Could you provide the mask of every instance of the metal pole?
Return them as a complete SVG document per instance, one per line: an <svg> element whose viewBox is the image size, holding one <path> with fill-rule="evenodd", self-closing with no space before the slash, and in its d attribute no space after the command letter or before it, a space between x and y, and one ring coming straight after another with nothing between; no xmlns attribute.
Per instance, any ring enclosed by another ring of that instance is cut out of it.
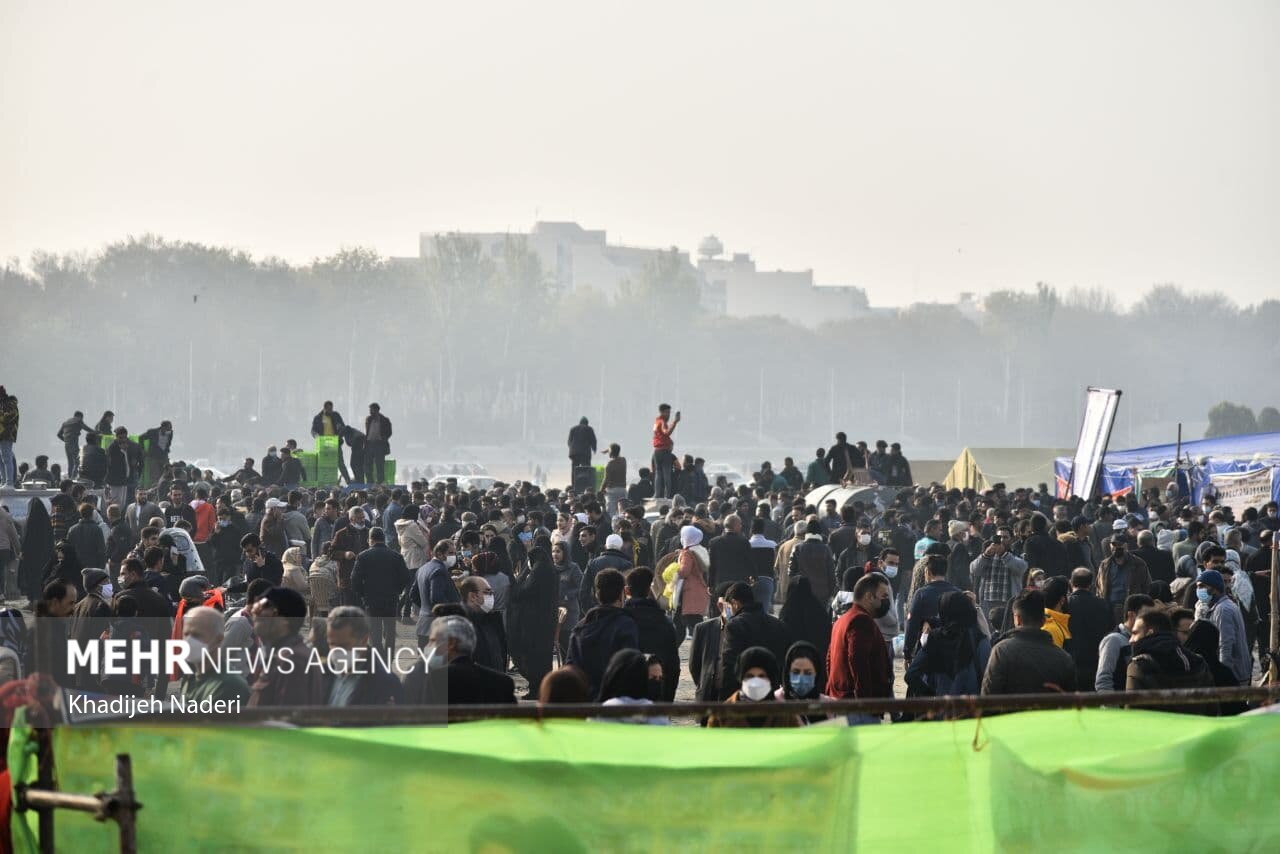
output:
<svg viewBox="0 0 1280 854"><path fill-rule="evenodd" d="M1181 465L1182 424L1180 421L1177 426L1177 440L1175 458L1174 482L1180 496L1181 492L1181 486L1178 476L1181 470Z"/></svg>
<svg viewBox="0 0 1280 854"><path fill-rule="evenodd" d="M603 362L600 367L599 402L599 416L597 426L598 429L602 428L603 422L605 403L605 367Z"/></svg>
<svg viewBox="0 0 1280 854"><path fill-rule="evenodd" d="M829 430L828 435L833 436L835 432L835 399L834 376L834 370L832 367L829 371Z"/></svg>
<svg viewBox="0 0 1280 854"><path fill-rule="evenodd" d="M899 439L902 440L905 436L905 418L906 396L906 385L905 370L901 374L900 403L900 418Z"/></svg>
<svg viewBox="0 0 1280 854"><path fill-rule="evenodd" d="M763 428L765 397L764 382L764 372L762 367L759 374L759 399L757 440L758 446L762 446L763 442Z"/></svg>
<svg viewBox="0 0 1280 854"><path fill-rule="evenodd" d="M194 340L189 341L188 390L188 424L193 423L194 392L193 391L193 369L194 347Z"/></svg>
<svg viewBox="0 0 1280 854"><path fill-rule="evenodd" d="M261 345L259 349L258 370L257 394L256 421L260 424L262 415L261 410L263 382L263 351Z"/></svg>
<svg viewBox="0 0 1280 854"><path fill-rule="evenodd" d="M962 401L962 378L958 376L957 380L956 403L956 439L957 443L961 440Z"/></svg>
<svg viewBox="0 0 1280 854"><path fill-rule="evenodd" d="M1271 547L1272 552L1270 574L1270 608L1271 606L1269 641L1269 677L1271 685L1275 686L1280 679L1280 668L1275 659L1275 652L1280 646L1280 579L1280 547L1280 535L1273 531Z"/></svg>
<svg viewBox="0 0 1280 854"><path fill-rule="evenodd" d="M1026 411L1025 384L1025 375L1020 373L1020 388L1019 399L1020 403L1019 422L1019 447L1026 448L1025 429L1025 415Z"/></svg>

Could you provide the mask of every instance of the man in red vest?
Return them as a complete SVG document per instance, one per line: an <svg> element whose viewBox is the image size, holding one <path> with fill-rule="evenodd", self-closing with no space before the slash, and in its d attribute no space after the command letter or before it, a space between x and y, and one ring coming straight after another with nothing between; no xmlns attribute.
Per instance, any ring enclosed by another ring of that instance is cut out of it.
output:
<svg viewBox="0 0 1280 854"><path fill-rule="evenodd" d="M678 410L672 420L670 404L663 403L659 407L659 414L654 422L652 443L653 451L654 487L654 497L660 499L673 497L675 490L673 441L672 434L682 417Z"/></svg>

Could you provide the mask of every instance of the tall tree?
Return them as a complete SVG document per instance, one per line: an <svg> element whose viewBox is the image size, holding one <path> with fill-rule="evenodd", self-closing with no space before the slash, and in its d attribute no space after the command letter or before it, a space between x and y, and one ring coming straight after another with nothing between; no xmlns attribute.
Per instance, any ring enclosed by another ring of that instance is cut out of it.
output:
<svg viewBox="0 0 1280 854"><path fill-rule="evenodd" d="M1258 432L1258 424L1252 409L1247 406L1235 404L1227 401L1222 401L1210 409L1208 413L1209 425L1204 437L1209 438Z"/></svg>

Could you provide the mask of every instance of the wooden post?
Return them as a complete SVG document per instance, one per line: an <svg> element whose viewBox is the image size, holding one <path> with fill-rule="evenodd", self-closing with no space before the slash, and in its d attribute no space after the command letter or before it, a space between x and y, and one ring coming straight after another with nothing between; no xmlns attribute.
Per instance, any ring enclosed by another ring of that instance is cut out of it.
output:
<svg viewBox="0 0 1280 854"><path fill-rule="evenodd" d="M114 816L119 827L120 854L137 854L137 810L142 806L136 802L132 780L131 759L128 754L118 754L116 758L116 790L113 801Z"/></svg>
<svg viewBox="0 0 1280 854"><path fill-rule="evenodd" d="M52 742L52 731L47 728L34 730L38 745L37 760L37 777L36 784L38 788L51 791L56 789L56 780ZM56 851L55 834L55 816L53 807L46 807L38 811L38 835L41 854L52 854Z"/></svg>

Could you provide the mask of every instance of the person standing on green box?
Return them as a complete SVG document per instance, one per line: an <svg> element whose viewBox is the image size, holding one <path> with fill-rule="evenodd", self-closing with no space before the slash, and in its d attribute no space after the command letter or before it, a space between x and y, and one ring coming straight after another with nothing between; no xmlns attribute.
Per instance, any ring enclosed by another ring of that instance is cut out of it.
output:
<svg viewBox="0 0 1280 854"><path fill-rule="evenodd" d="M376 402L369 405L369 413L365 423L365 459L368 470L368 482L381 484L386 481L384 474L385 459L390 453L389 440L392 434L392 425L390 420L380 412L380 407Z"/></svg>
<svg viewBox="0 0 1280 854"><path fill-rule="evenodd" d="M324 436L338 436L337 463L340 475L350 484L352 479L343 460L342 451L343 438L350 429L341 416L335 409L332 401L325 401L320 412L313 416L311 428L311 434L313 438Z"/></svg>
<svg viewBox="0 0 1280 854"><path fill-rule="evenodd" d="M332 401L325 401L320 412L313 417L311 428L311 437L328 436L342 436L345 423L340 413L336 412Z"/></svg>

